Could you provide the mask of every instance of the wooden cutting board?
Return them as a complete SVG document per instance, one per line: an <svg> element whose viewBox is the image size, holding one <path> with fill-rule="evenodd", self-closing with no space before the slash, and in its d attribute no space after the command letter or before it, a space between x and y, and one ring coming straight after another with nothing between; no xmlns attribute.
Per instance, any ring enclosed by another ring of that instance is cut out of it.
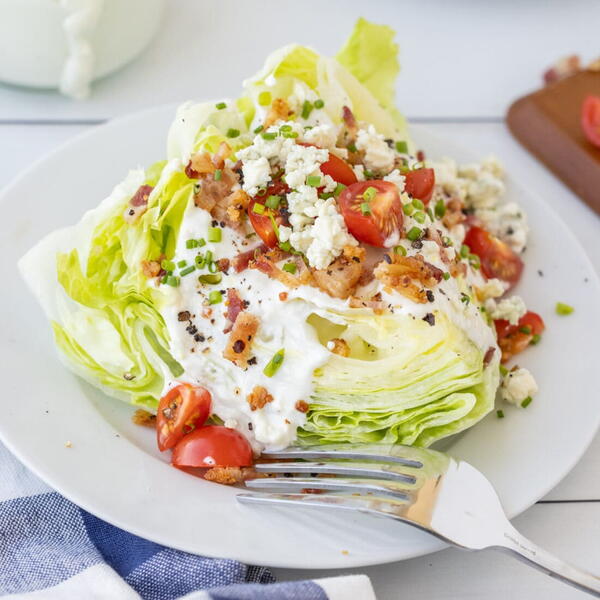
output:
<svg viewBox="0 0 600 600"><path fill-rule="evenodd" d="M595 211L600 215L600 149L591 144L584 135L580 124L581 106L586 96L590 94L600 96L600 71L592 71L584 70L519 99L512 104L507 114L507 125L514 136Z"/></svg>

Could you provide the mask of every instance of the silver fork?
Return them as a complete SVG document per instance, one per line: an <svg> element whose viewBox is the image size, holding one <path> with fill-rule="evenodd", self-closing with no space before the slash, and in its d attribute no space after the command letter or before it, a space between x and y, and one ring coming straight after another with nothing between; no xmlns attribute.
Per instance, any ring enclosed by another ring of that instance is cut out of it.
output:
<svg viewBox="0 0 600 600"><path fill-rule="evenodd" d="M470 464L436 451L397 445L343 445L292 447L282 451L264 453L262 458L286 461L261 463L255 465L257 473L271 476L246 480L245 487L258 491L241 493L237 497L241 503L301 506L352 510L392 518L424 530L450 544L466 550L497 549L508 552L546 573L595 596L600 597L600 578L566 563L529 541L512 526L505 515L497 495L489 481Z"/></svg>

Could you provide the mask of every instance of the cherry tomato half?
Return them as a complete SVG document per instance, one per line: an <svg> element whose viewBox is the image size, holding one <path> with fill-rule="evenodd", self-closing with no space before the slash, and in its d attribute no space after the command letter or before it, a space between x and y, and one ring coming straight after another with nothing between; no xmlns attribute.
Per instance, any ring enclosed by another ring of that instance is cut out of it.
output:
<svg viewBox="0 0 600 600"><path fill-rule="evenodd" d="M502 362L506 362L515 355L526 349L534 340L534 336L540 336L546 328L543 320L540 315L529 310L519 321L517 325L512 325L506 320L498 320L494 321L499 346L502 352Z"/></svg>
<svg viewBox="0 0 600 600"><path fill-rule="evenodd" d="M283 198L290 189L282 182L278 181L270 185L265 192L256 196L249 201L247 212L251 223L255 231L263 241L270 248L275 248L278 244L278 238L273 225L273 219L278 228L281 225L287 225L287 221L284 217L282 212L279 208L273 209L264 205L269 196L279 196ZM260 214L254 206L259 204L262 208Z"/></svg>
<svg viewBox="0 0 600 600"><path fill-rule="evenodd" d="M352 184L342 191L338 198L338 202L348 230L357 240L374 246L383 247L387 239L401 228L403 220L402 207L399 196L397 186L393 183L381 180L371 180Z"/></svg>
<svg viewBox="0 0 600 600"><path fill-rule="evenodd" d="M330 152L328 160L320 166L320 170L324 175L328 175L337 182L347 186L357 182L357 178L351 166L342 159ZM307 146L314 146L314 144L301 143L298 145Z"/></svg>
<svg viewBox="0 0 600 600"><path fill-rule="evenodd" d="M248 466L252 465L253 457L251 446L245 437L237 431L223 426L210 425L202 427L183 437L174 448L172 458L172 464L177 467L197 467L208 468L217 466L221 467Z"/></svg>
<svg viewBox="0 0 600 600"><path fill-rule="evenodd" d="M513 287L520 279L523 269L523 263L519 257L509 246L481 227L474 226L469 229L465 238L464 243L470 248L471 252L479 256L481 264L481 269L484 275L488 278L498 278L508 283Z"/></svg>
<svg viewBox="0 0 600 600"><path fill-rule="evenodd" d="M209 416L211 408L211 395L205 388L184 383L173 388L161 398L158 408L156 425L158 445L160 452L175 446L183 436L204 424Z"/></svg>
<svg viewBox="0 0 600 600"><path fill-rule="evenodd" d="M433 191L435 183L435 174L433 169L429 168L421 168L405 173L405 191L414 198L420 199L426 204L430 201Z"/></svg>
<svg viewBox="0 0 600 600"><path fill-rule="evenodd" d="M587 138L591 143L600 148L600 96L589 95L585 99L582 106L581 119L582 128Z"/></svg>

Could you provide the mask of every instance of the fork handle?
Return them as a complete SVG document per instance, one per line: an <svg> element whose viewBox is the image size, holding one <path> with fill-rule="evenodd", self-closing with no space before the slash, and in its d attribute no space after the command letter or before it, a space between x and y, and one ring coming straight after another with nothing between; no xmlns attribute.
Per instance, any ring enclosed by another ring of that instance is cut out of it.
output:
<svg viewBox="0 0 600 600"><path fill-rule="evenodd" d="M495 548L502 550L507 550L521 560L553 577L557 578L568 584L592 595L600 598L600 577L575 567L565 562L533 543L512 527L504 533L504 541Z"/></svg>

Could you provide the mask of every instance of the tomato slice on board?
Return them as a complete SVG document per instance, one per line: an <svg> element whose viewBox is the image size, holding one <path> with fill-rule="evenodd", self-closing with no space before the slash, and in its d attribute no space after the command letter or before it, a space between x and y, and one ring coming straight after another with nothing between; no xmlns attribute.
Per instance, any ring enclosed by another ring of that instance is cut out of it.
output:
<svg viewBox="0 0 600 600"><path fill-rule="evenodd" d="M158 406L156 427L157 433L157 441L160 452L170 448L177 444L182 437L194 429L203 425L209 417L211 408L211 395L205 388L184 383L173 388L162 397Z"/></svg>
<svg viewBox="0 0 600 600"><path fill-rule="evenodd" d="M506 320L498 320L494 321L499 346L502 352L502 362L506 362L515 355L526 349L534 340L534 336L538 336L542 334L545 329L544 321L540 315L532 311L528 311L519 321L517 325L512 325Z"/></svg>
<svg viewBox="0 0 600 600"><path fill-rule="evenodd" d="M378 179L355 183L345 188L338 197L338 202L348 230L359 241L375 246L384 247L386 240L401 228L403 220L402 206L396 184Z"/></svg>
<svg viewBox="0 0 600 600"><path fill-rule="evenodd" d="M519 257L509 246L481 227L473 226L468 231L464 241L465 245L469 247L471 252L479 256L481 264L481 269L484 275L488 278L498 278L509 283L511 288L519 281L524 267L523 263Z"/></svg>
<svg viewBox="0 0 600 600"><path fill-rule="evenodd" d="M283 182L277 181L268 187L266 191L261 194L257 195L250 200L247 210L249 219L255 231L263 241L270 248L275 248L278 244L278 238L273 225L273 220L277 226L283 225L287 225L287 220L284 216L280 208L274 209L264 206L269 196L279 196L283 199L286 193L290 191L287 185ZM253 207L259 204L262 208L260 213Z"/></svg>
<svg viewBox="0 0 600 600"><path fill-rule="evenodd" d="M435 182L435 174L433 169L429 168L420 168L406 173L404 174L405 180L405 191L414 198L420 199L422 201L426 204L429 202L433 193Z"/></svg>
<svg viewBox="0 0 600 600"><path fill-rule="evenodd" d="M584 132L588 140L594 145L600 148L600 96L589 95L585 99L582 105L581 114L581 124Z"/></svg>
<svg viewBox="0 0 600 600"><path fill-rule="evenodd" d="M217 425L209 425L197 429L182 438L173 450L172 464L177 467L195 467L208 468L217 466L222 467L251 466L253 462L253 456L252 449L247 439L236 430Z"/></svg>

